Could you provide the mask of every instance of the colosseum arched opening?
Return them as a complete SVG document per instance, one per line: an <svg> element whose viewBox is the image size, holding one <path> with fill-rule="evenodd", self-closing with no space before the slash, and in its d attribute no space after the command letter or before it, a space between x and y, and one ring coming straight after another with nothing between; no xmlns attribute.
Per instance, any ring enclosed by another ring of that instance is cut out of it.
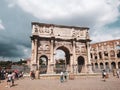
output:
<svg viewBox="0 0 120 90"><path fill-rule="evenodd" d="M120 69L120 39L116 39L118 40L113 40L101 42L96 43L92 44L91 45L91 51L90 49L91 53L91 61L93 64L93 71L95 72L99 72L100 74L101 70L101 69L105 69L106 71L111 72L114 70L112 69Z"/></svg>

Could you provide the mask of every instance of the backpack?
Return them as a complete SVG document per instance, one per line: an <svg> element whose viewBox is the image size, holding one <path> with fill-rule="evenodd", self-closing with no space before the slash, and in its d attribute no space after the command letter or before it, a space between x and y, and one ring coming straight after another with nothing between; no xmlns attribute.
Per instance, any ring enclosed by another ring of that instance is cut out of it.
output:
<svg viewBox="0 0 120 90"><path fill-rule="evenodd" d="M103 72L103 75L106 75L106 72Z"/></svg>

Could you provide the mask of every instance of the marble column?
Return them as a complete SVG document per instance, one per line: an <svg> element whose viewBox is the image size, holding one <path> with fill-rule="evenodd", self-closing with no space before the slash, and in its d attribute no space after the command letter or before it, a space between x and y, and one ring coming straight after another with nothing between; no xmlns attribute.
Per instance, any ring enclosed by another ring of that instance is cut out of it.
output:
<svg viewBox="0 0 120 90"><path fill-rule="evenodd" d="M39 41L35 38L36 39L32 40L32 50L33 48L32 52L33 50L32 60L31 65L32 63L31 70L37 71L36 70L38 69L37 56L37 41Z"/></svg>
<svg viewBox="0 0 120 90"><path fill-rule="evenodd" d="M90 59L90 42L85 43L87 44L87 60L88 58L87 63L87 67L88 71L86 72L91 73L93 73L92 68L91 62Z"/></svg>
<svg viewBox="0 0 120 90"><path fill-rule="evenodd" d="M47 70L47 74L53 73L53 70L49 59L48 58L48 63Z"/></svg>
<svg viewBox="0 0 120 90"><path fill-rule="evenodd" d="M74 73L75 73L75 67L74 66L76 59L75 46L75 40L73 40L73 55L71 61L71 72Z"/></svg>
<svg viewBox="0 0 120 90"><path fill-rule="evenodd" d="M118 58L117 55L117 49L114 50L115 54L115 60L119 59Z"/></svg>
<svg viewBox="0 0 120 90"><path fill-rule="evenodd" d="M98 70L102 69L100 67L100 63L98 63Z"/></svg>
<svg viewBox="0 0 120 90"><path fill-rule="evenodd" d="M93 63L92 65L92 69L94 72L95 68L95 63Z"/></svg>
<svg viewBox="0 0 120 90"><path fill-rule="evenodd" d="M50 52L51 53L50 56L49 69L50 72L48 73L54 73L54 68L55 64L54 57L54 45L53 47L54 43L54 40L51 39L51 43Z"/></svg>
<svg viewBox="0 0 120 90"><path fill-rule="evenodd" d="M34 70L33 63L34 65L34 40L33 39L31 40L32 44L32 48L31 59L31 63L30 65L31 69L30 67L31 71Z"/></svg>
<svg viewBox="0 0 120 90"><path fill-rule="evenodd" d="M109 69L112 70L111 62L109 61L108 65L109 63Z"/></svg>
<svg viewBox="0 0 120 90"><path fill-rule="evenodd" d="M51 52L50 50L51 56L50 54L51 58L51 61L50 59L51 63L54 63L53 56L53 52L54 54L53 49L53 42L55 41L51 40Z"/></svg>
<svg viewBox="0 0 120 90"><path fill-rule="evenodd" d="M107 69L106 68L105 62L101 62L103 63L103 69Z"/></svg>
<svg viewBox="0 0 120 90"><path fill-rule="evenodd" d="M117 59L117 53L116 44L114 42L114 51L115 57L114 55L116 61Z"/></svg>
<svg viewBox="0 0 120 90"><path fill-rule="evenodd" d="M96 46L97 52L97 60L100 60L99 54L98 50L99 52L98 46Z"/></svg>
<svg viewBox="0 0 120 90"><path fill-rule="evenodd" d="M34 58L34 40L32 40L32 50L31 61L33 64L34 60L33 62Z"/></svg>
<svg viewBox="0 0 120 90"><path fill-rule="evenodd" d="M111 60L110 51L110 45L107 46L108 50L108 60Z"/></svg>
<svg viewBox="0 0 120 90"><path fill-rule="evenodd" d="M118 69L118 62L114 62L116 63L116 69Z"/></svg>
<svg viewBox="0 0 120 90"><path fill-rule="evenodd" d="M101 46L103 51L102 52L102 59L105 60L104 52L104 48L103 45Z"/></svg>

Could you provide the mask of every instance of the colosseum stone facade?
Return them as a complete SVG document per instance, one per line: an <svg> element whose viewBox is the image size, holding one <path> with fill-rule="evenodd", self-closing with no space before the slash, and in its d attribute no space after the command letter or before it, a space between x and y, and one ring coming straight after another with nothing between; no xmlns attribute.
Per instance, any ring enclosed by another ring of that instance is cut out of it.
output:
<svg viewBox="0 0 120 90"><path fill-rule="evenodd" d="M90 52L91 58L91 62L93 67L92 68L94 72L98 72L104 69L106 69L108 71L112 71L114 69L120 69L120 39L116 40L115 40L100 42L92 44L91 45L90 51L91 53Z"/></svg>

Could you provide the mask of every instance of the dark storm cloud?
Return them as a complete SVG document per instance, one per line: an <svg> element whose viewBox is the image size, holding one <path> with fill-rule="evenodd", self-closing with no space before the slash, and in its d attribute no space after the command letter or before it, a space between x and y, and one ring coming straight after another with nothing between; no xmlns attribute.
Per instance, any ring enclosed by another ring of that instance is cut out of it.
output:
<svg viewBox="0 0 120 90"><path fill-rule="evenodd" d="M5 44L7 43L3 43L1 44L0 45L0 57L19 57L24 56L22 51L21 51L16 47L17 46L12 44L12 43Z"/></svg>
<svg viewBox="0 0 120 90"><path fill-rule="evenodd" d="M36 20L36 19L29 15L24 12L23 13L19 7L11 8L9 8L5 2L1 1L0 2L0 19L5 28L4 30L0 30L0 57L26 57L26 58L30 56L31 50L31 42L30 38L31 32L31 22L32 20Z"/></svg>

